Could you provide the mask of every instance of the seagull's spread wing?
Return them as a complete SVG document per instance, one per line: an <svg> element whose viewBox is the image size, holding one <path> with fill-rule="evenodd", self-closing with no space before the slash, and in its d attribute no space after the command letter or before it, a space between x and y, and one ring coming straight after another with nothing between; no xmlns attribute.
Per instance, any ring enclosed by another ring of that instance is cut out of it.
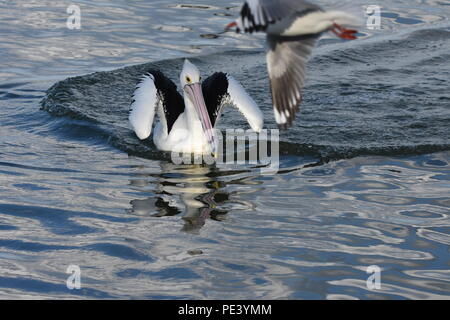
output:
<svg viewBox="0 0 450 320"><path fill-rule="evenodd" d="M263 114L253 99L248 94L242 86L232 76L220 72L214 74L203 81L202 86L203 93L210 118L213 125L217 124L220 118L224 105L230 104L236 107L244 116L254 131L259 132L263 126Z"/></svg>
<svg viewBox="0 0 450 320"><path fill-rule="evenodd" d="M247 0L241 8L240 17L237 21L237 31L242 30L246 32L261 31L265 31L270 23L271 24L293 15L301 15L313 11L321 10L319 6L316 5L303 0Z"/></svg>
<svg viewBox="0 0 450 320"><path fill-rule="evenodd" d="M129 116L129 120L137 136L142 140L147 138L151 133L155 112L159 107L162 114L161 121L167 127L167 133L169 133L173 125L181 113L184 112L184 102L182 97L177 90L176 85L159 71L151 71L143 76L138 84L134 92Z"/></svg>
<svg viewBox="0 0 450 320"><path fill-rule="evenodd" d="M284 128L290 125L295 117L295 113L299 110L299 105L302 98L302 91L305 80L305 68L307 60L317 40L317 36L288 37L280 37L269 35L267 37L268 46L267 57L267 63L270 80L275 117L276 121L280 127Z"/></svg>

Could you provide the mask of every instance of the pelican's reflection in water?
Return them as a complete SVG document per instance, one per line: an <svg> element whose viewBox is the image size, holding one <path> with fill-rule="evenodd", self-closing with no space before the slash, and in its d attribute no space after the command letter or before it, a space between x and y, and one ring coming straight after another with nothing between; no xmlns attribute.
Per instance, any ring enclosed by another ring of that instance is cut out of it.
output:
<svg viewBox="0 0 450 320"><path fill-rule="evenodd" d="M136 199L131 201L131 208L128 213L139 215L145 215L159 217L176 215L180 214L185 222L182 230L189 232L197 232L205 223L206 219L210 218L219 221L223 219L227 212L217 207L228 200L229 195L221 190L220 182L215 179L212 167L201 165L178 165L166 162L161 164L161 172L157 173L145 173L146 168L142 168L142 172L138 171L130 182L132 186L153 195L145 199Z"/></svg>

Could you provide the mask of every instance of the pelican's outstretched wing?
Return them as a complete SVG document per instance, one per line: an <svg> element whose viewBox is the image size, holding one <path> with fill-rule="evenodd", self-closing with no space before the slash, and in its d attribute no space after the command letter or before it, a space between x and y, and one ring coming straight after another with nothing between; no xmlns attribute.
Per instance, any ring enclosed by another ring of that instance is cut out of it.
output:
<svg viewBox="0 0 450 320"><path fill-rule="evenodd" d="M274 23L292 15L302 15L322 9L316 5L303 0L247 0L241 8L240 17L236 20L238 33L241 30L251 33L254 31L265 31L270 23Z"/></svg>
<svg viewBox="0 0 450 320"><path fill-rule="evenodd" d="M243 114L254 131L259 132L263 126L263 114L253 99L248 94L242 86L231 76L221 72L218 72L203 81L202 85L202 89L205 101L207 107L211 122L213 126L218 122L223 109L223 106L227 104L232 104Z"/></svg>
<svg viewBox="0 0 450 320"><path fill-rule="evenodd" d="M129 120L137 136L142 140L150 136L155 113L158 107L160 107L161 115L161 121L167 130L167 134L170 132L174 123L182 112L184 112L184 100L177 90L176 86L171 80L164 76L162 72L153 70L142 77L134 92L129 116Z"/></svg>

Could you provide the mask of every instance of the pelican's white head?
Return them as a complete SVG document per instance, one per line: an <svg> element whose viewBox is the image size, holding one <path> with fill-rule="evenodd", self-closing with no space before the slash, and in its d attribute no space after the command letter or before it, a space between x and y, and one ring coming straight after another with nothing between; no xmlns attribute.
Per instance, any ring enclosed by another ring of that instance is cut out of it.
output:
<svg viewBox="0 0 450 320"><path fill-rule="evenodd" d="M202 125L202 127L212 151L215 152L215 148L214 135L213 129L207 108L205 102L202 89L200 72L196 66L186 59L180 76L180 82L184 92L188 100L186 106L187 108L191 108L188 106L192 104L198 116Z"/></svg>
<svg viewBox="0 0 450 320"><path fill-rule="evenodd" d="M201 77L200 72L197 67L193 64L187 59L185 59L185 60L182 71L180 77L180 82L183 89L187 85L196 83L201 82Z"/></svg>

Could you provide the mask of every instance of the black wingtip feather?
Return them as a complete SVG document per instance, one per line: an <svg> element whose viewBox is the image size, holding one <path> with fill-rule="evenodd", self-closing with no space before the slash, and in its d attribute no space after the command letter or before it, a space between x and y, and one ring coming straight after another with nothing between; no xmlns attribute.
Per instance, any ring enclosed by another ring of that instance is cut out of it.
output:
<svg viewBox="0 0 450 320"><path fill-rule="evenodd" d="M185 109L184 100L178 91L176 85L159 70L155 69L150 69L145 75L154 77L154 83L159 95L163 98L163 106L168 133L169 134L173 126L173 125L180 115Z"/></svg>
<svg viewBox="0 0 450 320"><path fill-rule="evenodd" d="M228 93L228 81L227 74L222 72L217 72L212 75L203 81L202 85L202 89L210 120L213 126L215 125L221 107L221 103L223 99Z"/></svg>

